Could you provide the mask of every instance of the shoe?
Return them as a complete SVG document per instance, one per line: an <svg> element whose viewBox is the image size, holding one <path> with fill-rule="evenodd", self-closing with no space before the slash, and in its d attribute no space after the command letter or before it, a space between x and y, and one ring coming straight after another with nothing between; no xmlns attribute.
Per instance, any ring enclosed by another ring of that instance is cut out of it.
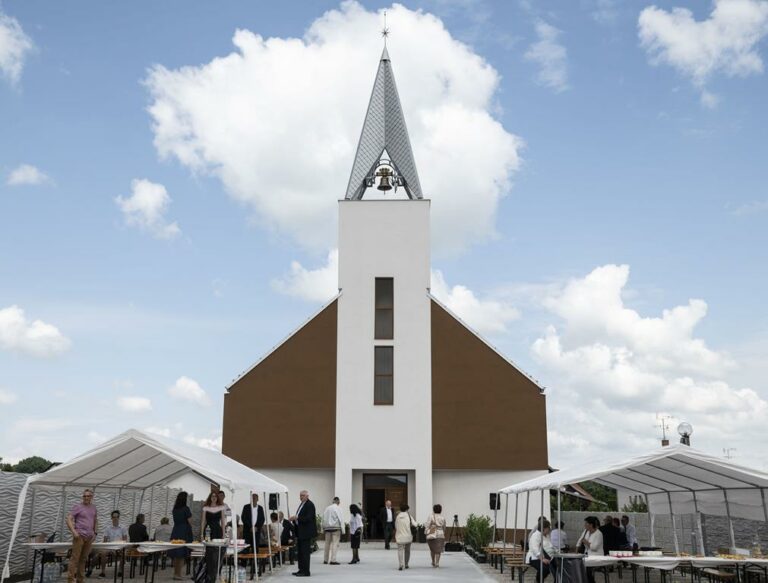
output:
<svg viewBox="0 0 768 583"><path fill-rule="evenodd" d="M335 561L332 561L328 564L333 565L338 565L341 564Z"/></svg>
<svg viewBox="0 0 768 583"><path fill-rule="evenodd" d="M327 561L323 561L323 564L328 564L328 562Z"/></svg>
<svg viewBox="0 0 768 583"><path fill-rule="evenodd" d="M348 563L349 565L354 564L357 562L353 560Z"/></svg>
<svg viewBox="0 0 768 583"><path fill-rule="evenodd" d="M410 568L409 567L406 563L405 568L406 569Z"/></svg>
<svg viewBox="0 0 768 583"><path fill-rule="evenodd" d="M106 578L106 574L103 572L101 572L98 576L98 578L102 579ZM90 575L86 575L89 576L90 578Z"/></svg>
<svg viewBox="0 0 768 583"><path fill-rule="evenodd" d="M402 565L401 567L400 565L399 570L402 571L403 569Z"/></svg>

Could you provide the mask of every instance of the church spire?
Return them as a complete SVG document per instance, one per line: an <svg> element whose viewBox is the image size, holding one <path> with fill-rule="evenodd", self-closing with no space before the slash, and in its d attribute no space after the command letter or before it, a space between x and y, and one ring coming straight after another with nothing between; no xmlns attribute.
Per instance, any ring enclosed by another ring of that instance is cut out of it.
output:
<svg viewBox="0 0 768 583"><path fill-rule="evenodd" d="M367 187L373 186L376 176L385 176L381 172L388 172L387 166L394 170L394 185L404 187L410 199L419 199L423 198L406 126L386 45L381 56L377 73L364 122L345 198L349 200L361 200ZM383 159L385 152L389 159Z"/></svg>

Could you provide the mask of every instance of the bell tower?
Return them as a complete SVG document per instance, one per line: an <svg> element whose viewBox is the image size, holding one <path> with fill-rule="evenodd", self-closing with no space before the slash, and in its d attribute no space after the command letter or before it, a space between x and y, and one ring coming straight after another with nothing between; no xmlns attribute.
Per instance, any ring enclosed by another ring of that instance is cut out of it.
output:
<svg viewBox="0 0 768 583"><path fill-rule="evenodd" d="M418 520L425 519L432 505L432 437L430 284L430 200L424 199L386 45L380 60L344 200L339 200L339 280L340 296L338 301L335 489L344 504L361 502L369 507L375 504L366 484L396 482ZM367 191L374 188L385 195L384 199L363 198ZM387 198L392 191L404 191L408 198Z"/></svg>

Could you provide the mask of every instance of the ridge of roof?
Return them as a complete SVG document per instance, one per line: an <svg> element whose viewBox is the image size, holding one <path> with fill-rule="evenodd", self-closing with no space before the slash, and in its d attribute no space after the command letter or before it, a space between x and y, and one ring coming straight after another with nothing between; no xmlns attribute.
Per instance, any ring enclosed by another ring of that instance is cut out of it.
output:
<svg viewBox="0 0 768 583"><path fill-rule="evenodd" d="M493 345L461 318L431 293L431 291L427 290L427 295L432 300L465 328L510 365L536 385L541 393L545 393L546 388L539 381L519 367L515 362L505 355Z"/></svg>
<svg viewBox="0 0 768 583"><path fill-rule="evenodd" d="M343 294L340 290L336 295L324 304L307 319L287 335L280 341L258 359L248 368L232 380L229 384L225 386L225 391L229 392L234 385L266 359L289 340L327 308L336 301Z"/></svg>

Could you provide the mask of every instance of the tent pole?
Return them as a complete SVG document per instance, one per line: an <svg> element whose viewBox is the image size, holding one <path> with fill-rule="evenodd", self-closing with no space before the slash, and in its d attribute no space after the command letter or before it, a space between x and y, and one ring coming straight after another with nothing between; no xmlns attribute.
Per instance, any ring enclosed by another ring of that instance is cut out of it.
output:
<svg viewBox="0 0 768 583"><path fill-rule="evenodd" d="M272 566L271 545L271 536L269 526L267 523L267 533L268 551L270 556L269 561L269 568L271 574L273 570ZM268 500L266 493L267 492L263 492L265 504ZM266 511L265 509L265 524L266 522Z"/></svg>
<svg viewBox="0 0 768 583"><path fill-rule="evenodd" d="M30 516L28 532L28 541L31 539L33 531L33 524L35 515L34 513L35 509L36 493L36 489L32 489L32 498L30 506ZM25 564L29 564L29 549L27 546L26 553ZM34 564L32 569L34 573Z"/></svg>
<svg viewBox="0 0 768 583"><path fill-rule="evenodd" d="M671 492L667 492L667 494L670 510L670 515L672 523L673 538L674 542L675 551L676 555L679 555L679 544L677 532L676 527L676 522L675 515L673 511L671 496Z"/></svg>
<svg viewBox="0 0 768 583"><path fill-rule="evenodd" d="M59 541L62 542L64 535L64 524L66 508L66 501L67 495L65 486L62 486L61 490L62 494L61 501L61 507L59 527L60 528Z"/></svg>
<svg viewBox="0 0 768 583"><path fill-rule="evenodd" d="M698 509L698 503L695 490L693 493L694 509L699 542L698 543L698 552L703 556L706 554L704 548L703 530L702 526L701 515L700 511Z"/></svg>
<svg viewBox="0 0 768 583"><path fill-rule="evenodd" d="M238 559L238 538L237 531L238 519L236 510L231 513L231 519L232 525L230 531L232 535L232 539L228 543L233 544L234 550L234 560L233 558L234 566L233 565L234 572L234 579L236 583L241 583L238 579L239 570ZM232 501L233 507L235 503L235 496L236 490L233 484L231 485Z"/></svg>
<svg viewBox="0 0 768 583"><path fill-rule="evenodd" d="M150 490L150 502L149 517L149 521L148 519L150 530L153 523L154 502L155 494L154 490L154 486L152 486Z"/></svg>
<svg viewBox="0 0 768 583"><path fill-rule="evenodd" d="M729 527L730 540L731 544L731 549L735 548L736 544L735 541L735 537L733 523L732 518L730 512L730 507L727 496L727 490L723 489L724 498Z"/></svg>
<svg viewBox="0 0 768 583"><path fill-rule="evenodd" d="M139 495L138 512L139 514L142 513L142 509L144 500L145 490L142 490L140 496Z"/></svg>
<svg viewBox="0 0 768 583"><path fill-rule="evenodd" d="M644 494L647 509L648 509L649 524L650 536L650 546L655 547L655 536L654 527L655 523L654 514L652 513L647 494Z"/></svg>
<svg viewBox="0 0 768 583"><path fill-rule="evenodd" d="M544 502L544 490L542 487L541 491L540 500L541 508L541 512L540 516L543 516ZM540 528L540 532L542 539L542 543L540 555L540 565L543 567L542 560L543 562L543 528ZM539 583L543 583L543 568L540 568L539 571ZM541 525L537 522L537 526L541 527Z"/></svg>
<svg viewBox="0 0 768 583"><path fill-rule="evenodd" d="M515 500L515 511L514 515L513 534L513 550L516 543L516 535L518 520L518 509L519 493L516 493Z"/></svg>
<svg viewBox="0 0 768 583"><path fill-rule="evenodd" d="M559 543L558 547L557 552L562 553L562 547L563 549L562 541L561 518L561 488L558 483L557 498L557 527L559 530ZM560 565L560 571L558 574L558 581L563 581L563 572L564 562L562 559L559 561Z"/></svg>
<svg viewBox="0 0 768 583"><path fill-rule="evenodd" d="M494 504L494 516L493 520L494 526L493 542L497 542L498 535L497 514L497 509L499 502L500 492L496 492L496 498Z"/></svg>
<svg viewBox="0 0 768 583"><path fill-rule="evenodd" d="M506 498L505 503L504 527L502 539L502 549L505 550L506 546L506 538L508 523L508 514L509 498L509 494L505 494Z"/></svg>
<svg viewBox="0 0 768 583"><path fill-rule="evenodd" d="M765 521L768 522L768 507L766 504L765 489L760 487L760 491L762 500L764 516Z"/></svg>
<svg viewBox="0 0 768 583"><path fill-rule="evenodd" d="M30 482L35 476L28 476L23 485L18 498L16 512L12 527L7 550L6 559L1 572L0 573L0 581L10 577L10 561L14 543L17 536L23 511L27 493L30 486Z"/></svg>

